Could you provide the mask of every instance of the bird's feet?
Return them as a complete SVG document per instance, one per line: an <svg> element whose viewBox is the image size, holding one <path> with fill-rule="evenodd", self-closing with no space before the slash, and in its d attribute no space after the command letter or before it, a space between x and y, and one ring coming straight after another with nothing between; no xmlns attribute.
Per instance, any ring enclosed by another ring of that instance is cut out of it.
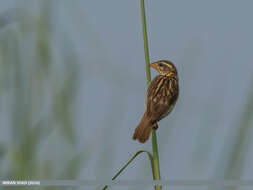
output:
<svg viewBox="0 0 253 190"><path fill-rule="evenodd" d="M156 131L158 128L158 124L156 122L153 126L153 127Z"/></svg>

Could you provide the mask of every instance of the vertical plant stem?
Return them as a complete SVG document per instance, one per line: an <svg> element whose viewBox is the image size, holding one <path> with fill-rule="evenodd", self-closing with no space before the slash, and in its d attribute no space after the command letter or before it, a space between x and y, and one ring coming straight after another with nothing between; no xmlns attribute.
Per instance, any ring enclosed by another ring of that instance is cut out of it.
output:
<svg viewBox="0 0 253 190"><path fill-rule="evenodd" d="M153 179L155 180L159 180L161 179L160 174L159 158L159 156L157 142L156 132L154 128L152 131L152 141L153 157L153 168L154 166ZM156 190L160 190L163 188L160 186L155 186L155 188Z"/></svg>
<svg viewBox="0 0 253 190"><path fill-rule="evenodd" d="M142 21L143 34L144 44L145 59L146 65L146 74L147 82L148 86L151 80L150 67L149 65L150 63L149 55L149 51L147 35L146 21L145 8L144 0L140 0L141 4L141 7Z"/></svg>
<svg viewBox="0 0 253 190"><path fill-rule="evenodd" d="M146 22L145 7L144 0L140 0L141 7L142 21L143 32L144 46L145 55L146 69L146 74L147 82L148 86L151 80L150 68L149 63L150 65L149 54L148 42L147 31ZM159 159L159 155L158 150L156 132L154 128L152 131L152 140L153 158L153 165L154 169L153 172L153 179L156 180L160 180L160 172ZM155 190L160 190L163 188L160 186L155 186Z"/></svg>

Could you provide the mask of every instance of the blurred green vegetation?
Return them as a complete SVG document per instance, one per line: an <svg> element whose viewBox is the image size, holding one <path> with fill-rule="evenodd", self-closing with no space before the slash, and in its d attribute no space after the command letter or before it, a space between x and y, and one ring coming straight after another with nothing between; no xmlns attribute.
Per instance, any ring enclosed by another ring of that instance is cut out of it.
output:
<svg viewBox="0 0 253 190"><path fill-rule="evenodd" d="M0 140L0 179L23 179L27 180L46 179L76 179L81 169L85 166L89 151L84 148L93 144L88 142L81 152L77 147L76 131L74 127L74 102L78 86L78 79L81 75L75 48L72 41L72 36L68 36L71 32L56 33L55 28L60 26L52 22L55 12L54 8L63 5L56 1L49 0L33 1L20 1L16 4L15 14L3 20L0 15L0 110L3 115L0 128L6 138ZM112 167L116 159L125 161L118 156L117 145L114 138L108 138L112 133L117 134L124 133L120 127L128 109L128 97L134 88L135 92L141 87L132 85L136 78L130 79L129 72L121 72L127 68L126 64L117 64L109 66L105 64L107 47L100 46L98 38L90 37L96 33L88 23L84 28L80 26L84 18L74 1L65 0L64 6L72 6L72 11L66 12L67 17L71 17L71 26L75 26L81 36L86 36L86 41L88 48L93 50L91 58L87 58L90 62L82 75L88 76L91 69L98 76L102 70L104 77L113 84L121 87L110 94L111 101L106 104L112 111L103 113L104 118L99 125L108 127L99 128L99 135L92 139L99 142L97 146L106 141L100 152L94 169L97 177L102 178L112 174L117 166ZM218 179L240 179L249 161L246 161L249 150L252 126L253 102L253 91L251 91L245 104L244 112L239 114L237 120L229 131L222 145L224 151L220 152L212 175ZM195 161L192 168L198 169L209 164L212 144L216 139L215 134L221 114L220 107L215 104L211 105L199 116L203 122L203 127L200 131L200 138L195 152L191 155ZM185 63L180 75L186 77L182 88L181 101L191 102L189 93L185 87L191 88L192 76L199 76L199 73L194 73L198 63L198 55L205 54L204 48L194 40L186 50L182 62ZM136 176L146 177L148 161L139 164L144 166L131 169ZM167 138L160 138L162 157L170 156ZM170 120L170 127L165 127L159 132L168 135L175 120ZM34 187L38 189L77 189L69 187L50 187L42 188ZM65 38L60 46L55 39L59 34ZM188 116L185 115L178 114L178 118ZM166 159L162 166L168 164ZM12 189L29 189L19 187ZM177 152L183 152L180 148ZM125 85L132 88L122 87Z"/></svg>
<svg viewBox="0 0 253 190"><path fill-rule="evenodd" d="M75 179L80 171L84 156L83 152L78 153L76 139L76 132L73 126L73 101L76 95L79 73L75 54L75 50L71 45L71 41L69 36L64 37L70 42L68 47L64 49L60 48L62 59L60 64L55 59L53 48L57 47L52 38L52 1L46 0L34 3L30 2L37 11L34 12L20 4L19 18L18 22L11 23L0 29L0 95L2 108L8 115L2 130L9 131L10 137L6 142L1 142L0 147L0 162L1 166L0 175L1 179L29 180L44 179ZM42 187L39 189L73 189L69 188ZM27 187L21 188L22 187L14 188L11 189L27 189Z"/></svg>
<svg viewBox="0 0 253 190"><path fill-rule="evenodd" d="M224 152L228 151L230 155L229 156L225 169L224 174L224 178L227 179L231 179L236 180L241 179L245 179L244 175L243 174L244 170L247 166L247 160L249 151L250 153L251 146L250 142L251 138L252 118L253 112L253 88L249 90L249 92L248 96L245 96L247 99L244 110L243 111L241 115L238 123L236 123L237 127L236 126L235 131L230 132L229 136L230 136L229 144L230 144L231 148L227 147L230 146L225 144L225 148ZM232 186L233 187L229 187L226 189L233 190L241 189L240 187Z"/></svg>

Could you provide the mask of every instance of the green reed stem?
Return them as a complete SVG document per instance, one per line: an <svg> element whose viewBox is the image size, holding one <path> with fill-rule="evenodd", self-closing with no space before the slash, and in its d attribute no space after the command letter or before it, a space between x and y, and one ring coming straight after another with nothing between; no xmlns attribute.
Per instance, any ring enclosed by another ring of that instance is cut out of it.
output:
<svg viewBox="0 0 253 190"><path fill-rule="evenodd" d="M141 7L142 21L143 36L144 42L144 50L145 54L146 70L146 74L147 82L148 86L151 80L151 76L149 62L150 64L149 53L148 41L147 34L146 20L145 11L145 7L144 0L140 0L141 4Z"/></svg>
<svg viewBox="0 0 253 190"><path fill-rule="evenodd" d="M148 156L150 160L152 170L153 176L154 174L153 159L153 158L152 154L147 151L143 150L139 150L141 151L136 152L126 163L112 178L112 180L115 180L120 174L138 155L142 153L146 153ZM106 190L108 187L108 185L104 186L102 190Z"/></svg>
<svg viewBox="0 0 253 190"><path fill-rule="evenodd" d="M147 153L147 154L149 157L152 170L153 178L155 180L160 180L160 176L159 157L158 150L156 132L154 128L152 131L152 145L153 155L147 151L143 150L141 150L135 153L123 166L113 177L112 180L115 180L137 156L142 153ZM145 9L144 0L140 0L141 6L142 21L143 31L144 46L145 56L146 67L146 71L147 85L148 83L148 86L151 81L150 65L149 54L148 43L146 22ZM161 190L162 188L162 186L155 185L155 190ZM108 187L108 185L105 185L102 190L106 190Z"/></svg>
<svg viewBox="0 0 253 190"><path fill-rule="evenodd" d="M147 31L146 22L145 7L144 0L140 0L141 7L142 21L143 34L144 46L145 57L146 67L146 73L147 83L149 86L150 80L151 82L150 65L149 53L148 42ZM159 155L158 150L156 132L154 128L152 131L152 140L153 158L153 165L154 169L153 174L153 179L156 180L160 180L160 174L159 159ZM155 190L161 190L162 188L162 186L155 186Z"/></svg>

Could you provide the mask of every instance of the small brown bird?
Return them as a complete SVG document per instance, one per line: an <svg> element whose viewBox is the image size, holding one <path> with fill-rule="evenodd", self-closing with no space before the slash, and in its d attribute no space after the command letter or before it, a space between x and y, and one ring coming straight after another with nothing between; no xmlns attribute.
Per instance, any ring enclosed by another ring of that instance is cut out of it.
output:
<svg viewBox="0 0 253 190"><path fill-rule="evenodd" d="M146 97L146 110L139 124L136 128L133 137L134 140L137 140L142 143L145 143L148 139L153 128L157 129L158 127L157 122L168 115L173 109L175 105L178 98L179 90L178 81L178 77L176 68L172 62L165 60L160 60L149 65L158 71L158 75L152 80L147 90Z"/></svg>

